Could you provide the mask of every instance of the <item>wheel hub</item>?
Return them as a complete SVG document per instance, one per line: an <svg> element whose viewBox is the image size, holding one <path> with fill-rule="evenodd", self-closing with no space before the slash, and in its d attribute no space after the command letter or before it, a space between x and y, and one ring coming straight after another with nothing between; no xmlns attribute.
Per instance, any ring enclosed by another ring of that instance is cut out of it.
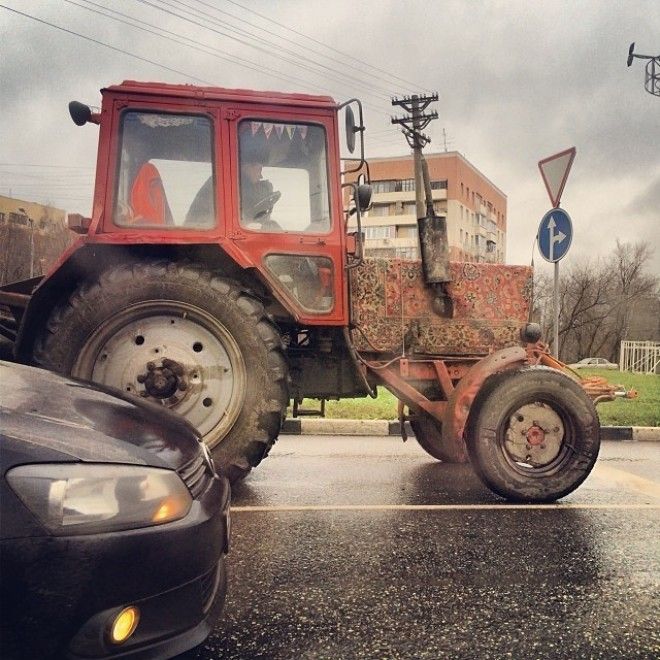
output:
<svg viewBox="0 0 660 660"><path fill-rule="evenodd" d="M185 370L183 366L177 362L168 358L164 358L158 363L151 361L146 364L146 371L139 374L136 379L138 383L143 384L146 395L156 398L163 399L168 399L170 404L176 403L181 397L176 396L177 392L184 392L188 389L188 384Z"/></svg>
<svg viewBox="0 0 660 660"><path fill-rule="evenodd" d="M513 412L509 420L509 425L505 439L505 447L511 458L516 462L523 463L536 467L542 467L549 464L557 458L561 450L564 437L564 428L561 418L547 403L535 402L523 406Z"/></svg>
<svg viewBox="0 0 660 660"><path fill-rule="evenodd" d="M545 437L545 431L541 427L534 425L528 430L526 435L528 443L533 446L538 446L544 443Z"/></svg>
<svg viewBox="0 0 660 660"><path fill-rule="evenodd" d="M107 321L90 340L76 367L77 376L115 387L174 409L194 425L202 435L212 434L221 439L234 422L240 411L245 389L245 374L243 360L235 341L220 322L204 312L180 302L149 301L124 310Z"/></svg>

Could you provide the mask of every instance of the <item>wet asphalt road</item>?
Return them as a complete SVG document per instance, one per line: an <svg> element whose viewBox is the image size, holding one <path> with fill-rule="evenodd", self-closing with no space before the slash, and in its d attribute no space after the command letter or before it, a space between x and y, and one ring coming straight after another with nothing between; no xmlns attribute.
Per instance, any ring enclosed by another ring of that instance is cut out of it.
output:
<svg viewBox="0 0 660 660"><path fill-rule="evenodd" d="M234 493L229 593L225 610L206 643L179 659L312 658L660 658L660 444L605 442L594 472L580 488L557 505L528 508L504 503L481 485L468 466L443 465L426 456L413 439L404 444L397 438L283 436L267 459Z"/></svg>

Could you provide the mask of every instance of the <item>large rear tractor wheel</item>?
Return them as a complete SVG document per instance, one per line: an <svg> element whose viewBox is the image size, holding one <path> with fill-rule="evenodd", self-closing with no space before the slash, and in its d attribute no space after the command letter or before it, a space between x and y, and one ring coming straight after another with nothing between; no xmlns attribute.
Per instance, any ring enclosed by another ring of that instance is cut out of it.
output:
<svg viewBox="0 0 660 660"><path fill-rule="evenodd" d="M431 456L445 463L466 463L468 458L465 452L460 446L442 439L442 424L423 410L418 413L411 413L409 416L410 425L420 446Z"/></svg>
<svg viewBox="0 0 660 660"><path fill-rule="evenodd" d="M101 274L97 281L81 285L64 306L56 309L35 345L34 358L40 365L59 372L114 387L172 409L187 418L200 432L214 457L232 480L243 477L266 456L278 434L288 401L287 368L278 331L266 316L262 303L234 282L190 263L144 262L110 268Z"/></svg>
<svg viewBox="0 0 660 660"><path fill-rule="evenodd" d="M531 367L526 369L506 371L489 378L473 403L468 422L466 441L470 459L476 472L487 486L496 493L512 501L544 503L556 500L575 490L586 478L595 464L600 446L600 428L595 406L577 382L557 370L541 367Z"/></svg>

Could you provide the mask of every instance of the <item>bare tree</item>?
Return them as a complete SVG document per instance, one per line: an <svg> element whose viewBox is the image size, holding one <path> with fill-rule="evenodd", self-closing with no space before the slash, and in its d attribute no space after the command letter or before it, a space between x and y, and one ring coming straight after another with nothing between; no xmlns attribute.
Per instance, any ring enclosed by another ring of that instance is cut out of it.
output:
<svg viewBox="0 0 660 660"><path fill-rule="evenodd" d="M559 356L566 361L574 361L583 357L598 356L616 360L620 341L629 336L631 320L641 302L650 298L657 301L659 289L658 278L647 273L645 269L652 255L651 249L644 243L621 243L617 241L616 249L604 259L575 262L565 269L559 281L560 308L559 331ZM536 278L535 313L542 326L545 337L552 337L552 322L553 288L552 279L543 273Z"/></svg>

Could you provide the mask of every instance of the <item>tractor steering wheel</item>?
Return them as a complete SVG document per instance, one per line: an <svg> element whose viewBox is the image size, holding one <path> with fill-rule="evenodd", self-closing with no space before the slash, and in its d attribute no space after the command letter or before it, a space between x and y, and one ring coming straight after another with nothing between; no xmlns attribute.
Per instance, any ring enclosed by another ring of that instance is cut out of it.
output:
<svg viewBox="0 0 660 660"><path fill-rule="evenodd" d="M272 211L274 206L281 197L281 191L274 191L257 202L252 208L253 218L258 221L261 222L265 221Z"/></svg>

